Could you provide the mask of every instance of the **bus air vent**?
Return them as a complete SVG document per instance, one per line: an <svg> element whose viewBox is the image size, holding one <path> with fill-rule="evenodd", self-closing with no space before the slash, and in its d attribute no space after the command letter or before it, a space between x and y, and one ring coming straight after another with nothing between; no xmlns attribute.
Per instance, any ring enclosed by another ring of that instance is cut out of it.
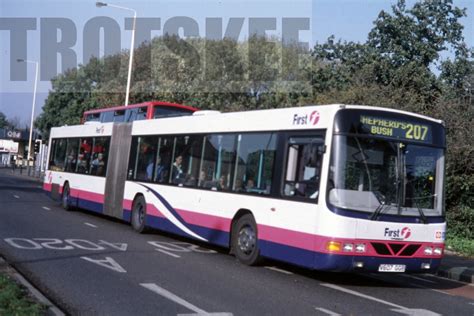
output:
<svg viewBox="0 0 474 316"><path fill-rule="evenodd" d="M382 255L391 255L391 253L387 246L383 243L378 243L374 242L372 243L371 243L373 247L377 253L377 254Z"/></svg>
<svg viewBox="0 0 474 316"><path fill-rule="evenodd" d="M408 245L399 255L400 256L411 256L415 254L416 252L421 246L420 244L410 244L412 245Z"/></svg>
<svg viewBox="0 0 474 316"><path fill-rule="evenodd" d="M400 251L405 245L406 244L394 244L390 243L389 245L394 255L397 255Z"/></svg>

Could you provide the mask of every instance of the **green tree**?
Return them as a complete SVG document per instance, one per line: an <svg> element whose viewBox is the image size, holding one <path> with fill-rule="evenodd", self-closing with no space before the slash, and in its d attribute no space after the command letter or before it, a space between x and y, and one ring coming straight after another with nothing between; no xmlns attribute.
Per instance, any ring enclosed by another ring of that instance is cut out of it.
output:
<svg viewBox="0 0 474 316"><path fill-rule="evenodd" d="M8 123L9 124L7 119L6 118L5 114L2 112L0 112L0 128L3 128L8 127Z"/></svg>

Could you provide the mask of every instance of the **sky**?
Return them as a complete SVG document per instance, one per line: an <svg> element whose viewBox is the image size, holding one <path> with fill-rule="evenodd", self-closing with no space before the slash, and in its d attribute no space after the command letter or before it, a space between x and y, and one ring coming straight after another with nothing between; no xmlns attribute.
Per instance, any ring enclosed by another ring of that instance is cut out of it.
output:
<svg viewBox="0 0 474 316"><path fill-rule="evenodd" d="M161 18L161 27L173 17L182 16L190 17L198 23L200 36L204 36L206 28L205 19L212 17L222 17L225 25L230 17L244 17L244 25L239 39L245 39L248 33L248 19L256 17L272 17L277 19L277 30L266 32L270 35L281 36L281 22L283 17L309 18L310 30L299 32L299 41L308 42L311 48L317 42L323 42L332 34L338 39L359 42L364 42L373 26L373 22L381 10L389 11L395 0L216 0L115 0L110 3L135 9L138 17L148 17ZM94 0L0 0L0 18L18 18L25 17L35 18L37 27L35 31L28 31L27 40L27 59L32 60L40 60L41 29L41 18L61 17L71 20L75 24L77 40L72 49L76 52L78 64L82 63L83 41L83 32L85 23L94 17L105 16L113 18L120 26L121 47L127 50L130 46L130 31L124 29L124 18L132 16L130 12L110 7L96 8ZM27 64L27 81L10 81L10 35L8 31L0 30L0 111L6 114L8 118L18 118L23 125L29 124L31 114L34 79L34 64ZM468 8L468 17L461 20L465 27L464 36L469 46L474 46L474 0L454 0L455 6ZM38 88L35 116L39 115L51 86L48 80L39 81ZM152 36L160 36L162 31L152 31ZM407 6L413 5L414 0L407 0Z"/></svg>

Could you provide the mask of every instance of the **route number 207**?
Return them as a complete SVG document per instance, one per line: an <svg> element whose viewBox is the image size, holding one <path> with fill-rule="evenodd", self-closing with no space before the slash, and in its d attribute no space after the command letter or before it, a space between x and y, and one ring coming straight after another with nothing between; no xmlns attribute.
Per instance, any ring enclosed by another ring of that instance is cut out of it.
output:
<svg viewBox="0 0 474 316"><path fill-rule="evenodd" d="M421 140L425 140L428 131L428 127L427 126L414 124L409 123L408 125L407 123L407 128L405 137L408 139Z"/></svg>

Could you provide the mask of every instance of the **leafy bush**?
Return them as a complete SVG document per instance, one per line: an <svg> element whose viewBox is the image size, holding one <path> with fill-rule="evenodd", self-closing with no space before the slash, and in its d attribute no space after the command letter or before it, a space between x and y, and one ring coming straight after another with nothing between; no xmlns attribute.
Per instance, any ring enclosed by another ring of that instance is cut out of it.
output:
<svg viewBox="0 0 474 316"><path fill-rule="evenodd" d="M469 207L467 206L461 205L451 209L447 211L447 215L448 235L455 237L468 239L470 240L474 240L474 208Z"/></svg>

